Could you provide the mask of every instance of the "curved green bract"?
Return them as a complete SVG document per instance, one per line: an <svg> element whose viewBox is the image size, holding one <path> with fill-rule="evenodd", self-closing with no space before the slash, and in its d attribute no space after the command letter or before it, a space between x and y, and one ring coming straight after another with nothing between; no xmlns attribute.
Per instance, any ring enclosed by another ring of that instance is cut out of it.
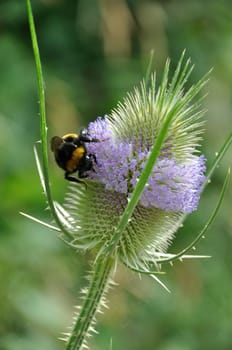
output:
<svg viewBox="0 0 232 350"><path fill-rule="evenodd" d="M161 259L157 260L156 263L160 264L168 262L171 262L181 258L184 255L192 249L193 249L198 242L203 238L209 227L211 225L215 218L222 204L223 199L226 191L227 190L230 178L230 168L224 181L222 189L217 203L208 220L203 228L197 236L186 248L182 250L173 257L169 258Z"/></svg>
<svg viewBox="0 0 232 350"><path fill-rule="evenodd" d="M57 225L67 237L67 238L72 239L71 234L66 229L58 217L52 196L49 179L48 162L47 130L46 117L45 96L42 69L39 50L36 33L33 15L30 0L27 0L27 8L29 24L31 36L33 50L36 68L36 72L38 85L39 98L40 116L40 132L41 136L42 158L42 170L40 163L38 155L36 158L37 168L38 168L41 182L52 216L54 220Z"/></svg>
<svg viewBox="0 0 232 350"><path fill-rule="evenodd" d="M232 131L228 136L221 148L219 152L217 154L211 166L207 172L207 175L205 181L203 185L203 191L207 185L208 185L213 174L216 168L218 167L219 163L222 159L231 145L232 143Z"/></svg>

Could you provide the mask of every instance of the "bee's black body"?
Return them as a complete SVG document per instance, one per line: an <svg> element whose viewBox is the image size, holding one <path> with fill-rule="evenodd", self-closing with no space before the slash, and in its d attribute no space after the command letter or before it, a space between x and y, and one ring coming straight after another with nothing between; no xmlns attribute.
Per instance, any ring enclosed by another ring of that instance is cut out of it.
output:
<svg viewBox="0 0 232 350"><path fill-rule="evenodd" d="M93 163L96 162L96 157L93 153L88 154L84 143L95 142L101 142L97 139L93 138L89 136L86 129L82 129L79 135L75 134L69 134L62 136L64 137L54 136L51 140L51 149L54 153L56 161L59 167L65 170L65 178L70 181L75 182L82 182L79 178L84 178L87 177L86 172L93 169ZM78 172L78 177L69 176L74 172Z"/></svg>

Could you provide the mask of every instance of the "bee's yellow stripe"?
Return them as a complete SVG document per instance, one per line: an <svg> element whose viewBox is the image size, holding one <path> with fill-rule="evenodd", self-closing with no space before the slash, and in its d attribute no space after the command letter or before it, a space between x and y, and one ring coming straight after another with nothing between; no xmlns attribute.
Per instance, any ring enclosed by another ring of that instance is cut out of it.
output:
<svg viewBox="0 0 232 350"><path fill-rule="evenodd" d="M67 161L66 166L67 171L72 172L76 171L80 162L84 155L85 151L84 147L80 146L76 148L73 153L71 159Z"/></svg>
<svg viewBox="0 0 232 350"><path fill-rule="evenodd" d="M63 141L64 140L69 137L76 138L78 137L78 135L74 133L70 133L68 134L67 134L63 136L62 137Z"/></svg>

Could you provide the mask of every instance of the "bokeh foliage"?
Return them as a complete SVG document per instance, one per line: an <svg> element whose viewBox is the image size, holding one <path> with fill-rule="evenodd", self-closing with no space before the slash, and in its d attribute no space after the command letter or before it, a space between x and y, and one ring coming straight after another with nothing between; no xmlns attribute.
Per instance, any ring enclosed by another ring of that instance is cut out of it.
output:
<svg viewBox="0 0 232 350"><path fill-rule="evenodd" d="M210 163L232 126L231 106L232 66L232 5L230 0L188 0L144 1L134 0L68 0L36 0L32 2L34 11L46 85L47 111L50 136L77 130L98 116L106 114L144 75L150 49L155 48L154 69L161 70L168 55L175 64L184 48L196 66L191 78L193 83L213 66L214 70L207 88L209 93L204 105L208 108L204 151ZM1 193L2 203L0 207L0 346L0 350L63 349L63 344L56 339L70 322L73 306L77 301L77 291L86 283L84 279L90 257L78 256L57 239L52 232L24 219L17 212L24 211L41 218L49 218L36 170L32 147L39 137L38 101L35 71L27 20L26 6L23 1L10 0L0 3L0 121ZM120 285L110 292L110 308L101 319L99 327L100 333L94 340L94 349L110 349L111 340L114 349L141 350L175 350L217 349L228 350L232 348L231 328L232 310L231 248L232 244L231 187L219 216L206 237L197 248L197 253L213 255L212 259L174 264L174 268L168 267L166 281L172 293L168 294L148 278L139 279L124 268L120 268L115 278ZM178 234L175 245L172 249L176 250L190 240L205 221L216 200L231 157L231 150L222 163L202 199L198 212L192 215ZM66 187L62 172L55 165L51 156L52 188L56 198L62 201Z"/></svg>

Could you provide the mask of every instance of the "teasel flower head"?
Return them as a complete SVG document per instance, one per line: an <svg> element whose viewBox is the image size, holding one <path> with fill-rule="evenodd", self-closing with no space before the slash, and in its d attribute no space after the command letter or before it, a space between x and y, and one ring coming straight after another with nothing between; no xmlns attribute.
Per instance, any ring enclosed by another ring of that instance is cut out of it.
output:
<svg viewBox="0 0 232 350"><path fill-rule="evenodd" d="M205 78L195 85L187 88L187 81L193 68L188 60L183 65L183 54L172 79L169 79L170 62L167 61L160 86L157 87L155 73L151 77L149 85L143 82L121 102L116 107L110 114L90 123L88 127L88 132L90 136L99 140L100 142L86 144L87 152L96 156L96 161L86 180L87 187L79 184L71 184L64 205L72 232L74 246L78 249L88 250L93 249L100 255L110 242L117 226L129 201L161 130L169 117L170 121L155 164L133 213L129 219L114 251L114 258L121 261L130 266L145 270L151 263L155 264L166 251L185 216L197 208L205 176L205 158L199 152L199 146L203 129L202 117L204 112L201 108L201 98L197 96L207 80Z"/></svg>

